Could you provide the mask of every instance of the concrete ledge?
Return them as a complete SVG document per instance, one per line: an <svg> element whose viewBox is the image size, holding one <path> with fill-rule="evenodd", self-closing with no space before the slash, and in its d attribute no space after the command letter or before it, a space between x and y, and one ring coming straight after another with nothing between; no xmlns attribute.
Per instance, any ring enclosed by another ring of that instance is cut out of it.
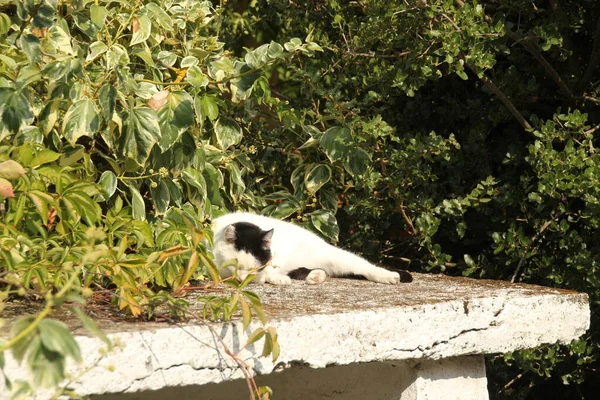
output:
<svg viewBox="0 0 600 400"><path fill-rule="evenodd" d="M416 399L435 398L435 393L444 393L451 399L443 382L450 380L460 385L456 379L471 375L478 379L474 394L467 398L485 398L485 374L482 355L533 347L547 343L566 343L582 335L589 327L589 308L586 294L522 284L514 285L501 282L416 274L414 283L389 286L360 280L330 279L321 285L309 286L298 280L288 287L258 286L251 287L263 300L270 325L277 327L282 352L276 364L265 358L257 358L262 349L262 341L242 351L242 355L256 374L269 374L293 365L315 368L369 362L386 362L404 360L408 366L424 365L404 387L401 399ZM154 323L115 323L100 320L101 326L118 345L117 349L103 356L101 349L105 347L97 338L77 336L84 360L83 365L71 365L72 373L92 367L73 387L82 395L114 393L129 393L173 387L221 382L243 377L233 362L220 352L218 343L207 328L192 321L182 326L172 326ZM213 325L231 349L237 351L246 341L247 336L257 325L244 332L239 322ZM11 378L24 377L26 373L8 356L7 365ZM457 376L448 380L448 371ZM480 355L472 360L468 355Z"/></svg>

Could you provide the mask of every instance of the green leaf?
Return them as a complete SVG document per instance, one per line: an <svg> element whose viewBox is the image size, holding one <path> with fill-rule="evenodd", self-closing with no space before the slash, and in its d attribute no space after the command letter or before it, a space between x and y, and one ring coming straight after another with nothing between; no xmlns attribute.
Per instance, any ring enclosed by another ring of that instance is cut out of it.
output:
<svg viewBox="0 0 600 400"><path fill-rule="evenodd" d="M300 211L301 209L300 205L295 201L284 201L279 204L270 216L277 219L284 219L295 213Z"/></svg>
<svg viewBox="0 0 600 400"><path fill-rule="evenodd" d="M246 188L245 183L242 178L241 172L236 164L230 163L227 167L230 173L230 194L234 202L235 203L239 202L243 193L245 192Z"/></svg>
<svg viewBox="0 0 600 400"><path fill-rule="evenodd" d="M46 136L53 130L58 119L58 110L61 102L58 98L52 101L49 101L44 107L40 113L38 117L38 125L43 135Z"/></svg>
<svg viewBox="0 0 600 400"><path fill-rule="evenodd" d="M132 206L132 215L134 219L142 221L146 219L146 215L145 204L143 198L140 193L139 190L131 186L128 188L130 189Z"/></svg>
<svg viewBox="0 0 600 400"><path fill-rule="evenodd" d="M112 345L110 340L102 330L100 330L98 326L94 320L84 313L80 308L76 307L72 307L71 310L88 330L102 340L106 344L110 347Z"/></svg>
<svg viewBox="0 0 600 400"><path fill-rule="evenodd" d="M169 186L163 181L159 181L157 188L151 188L152 200L154 204L155 208L158 213L163 214L166 212L170 202L170 195Z"/></svg>
<svg viewBox="0 0 600 400"><path fill-rule="evenodd" d="M9 88L0 88L0 110L2 110L2 121L9 130L15 133L20 129L21 125L26 124L30 124L33 120L34 116L28 99L20 92Z"/></svg>
<svg viewBox="0 0 600 400"><path fill-rule="evenodd" d="M51 27L54 23L55 15L55 9L47 4L42 4L38 9L36 13L31 22L32 26L38 29L42 29Z"/></svg>
<svg viewBox="0 0 600 400"><path fill-rule="evenodd" d="M173 66L176 63L177 59L177 55L171 52L162 50L164 51L159 52L157 56L156 56L159 61L169 66Z"/></svg>
<svg viewBox="0 0 600 400"><path fill-rule="evenodd" d="M259 340L265 335L266 331L262 328L258 328L252 332L248 337L247 341L246 342L246 346L248 346L253 343L257 342Z"/></svg>
<svg viewBox="0 0 600 400"><path fill-rule="evenodd" d="M18 362L22 362L28 350L33 350L30 346L34 338L38 333L34 330L16 342L11 348L12 355ZM18 335L32 323L34 322L35 316L25 316L19 318L12 324L10 332L10 337L14 338Z"/></svg>
<svg viewBox="0 0 600 400"><path fill-rule="evenodd" d="M280 58L284 56L284 50L282 46L278 43L273 41L271 41L268 47L267 54L269 58L274 59Z"/></svg>
<svg viewBox="0 0 600 400"><path fill-rule="evenodd" d="M93 101L87 98L84 98L72 104L65 115L62 127L63 134L72 146L75 146L76 141L83 136L91 137L96 133L99 128L100 122L98 111Z"/></svg>
<svg viewBox="0 0 600 400"><path fill-rule="evenodd" d="M251 312L250 307L244 298L240 296L239 301L240 299L240 304L242 313L242 317L243 329L246 330L249 326L251 322Z"/></svg>
<svg viewBox="0 0 600 400"><path fill-rule="evenodd" d="M542 203L542 199L540 195L539 194L535 192L532 192L528 194L528 199L530 202L534 202L540 204Z"/></svg>
<svg viewBox="0 0 600 400"><path fill-rule="evenodd" d="M339 231L339 227L337 221L335 217L330 211L322 210L316 210L310 214L310 220L313 226L321 233L327 238L334 242L338 242Z"/></svg>
<svg viewBox="0 0 600 400"><path fill-rule="evenodd" d="M344 164L345 169L355 178L360 178L367 170L371 162L370 155L369 157L368 153L361 149L355 149L348 157L347 161Z"/></svg>
<svg viewBox="0 0 600 400"><path fill-rule="evenodd" d="M67 326L62 322L52 319L45 318L41 321L38 326L42 343L45 348L66 357L70 357L79 362L82 361L80 350L78 344L74 339Z"/></svg>
<svg viewBox="0 0 600 400"><path fill-rule="evenodd" d="M145 15L133 19L132 24L132 32L133 32L131 41L130 46L146 41L150 37L151 31L152 23L149 17Z"/></svg>
<svg viewBox="0 0 600 400"><path fill-rule="evenodd" d="M144 6L148 9L153 16L153 20L159 24L161 28L167 31L172 31L174 27L173 21L167 12L161 7L155 3L149 3Z"/></svg>
<svg viewBox="0 0 600 400"><path fill-rule="evenodd" d="M28 198L31 200L34 205L44 224L47 225L48 223L48 210L49 206L54 204L54 198L47 193L38 190L34 190L27 193Z"/></svg>
<svg viewBox="0 0 600 400"><path fill-rule="evenodd" d="M324 133L320 140L320 144L331 162L334 162L338 160L343 160L350 156L354 150L355 145L350 131L347 127L340 127L336 126L329 129Z"/></svg>
<svg viewBox="0 0 600 400"><path fill-rule="evenodd" d="M153 232L152 228L147 221L133 220L131 222L134 233L137 239L137 248L140 248L144 246L152 248L155 244Z"/></svg>
<svg viewBox="0 0 600 400"><path fill-rule="evenodd" d="M202 173L204 177L206 182L207 192L207 196L211 204L216 206L225 207L220 191L224 184L223 179L222 173L211 164L207 163Z"/></svg>
<svg viewBox="0 0 600 400"><path fill-rule="evenodd" d="M310 192L314 194L325 184L331 179L332 172L330 167L326 165L322 164L318 164L308 171L305 176L304 181L306 189Z"/></svg>
<svg viewBox="0 0 600 400"><path fill-rule="evenodd" d="M53 162L60 158L60 153L55 152L51 150L46 149L42 149L42 150L35 153L29 164L30 168L34 168L37 166Z"/></svg>
<svg viewBox="0 0 600 400"><path fill-rule="evenodd" d="M210 80L208 76L204 74L200 67L194 65L189 68L187 72L185 80L191 84L195 87L200 88L206 87L209 84Z"/></svg>
<svg viewBox="0 0 600 400"><path fill-rule="evenodd" d="M129 112L126 116L125 125L125 132L120 143L120 155L134 160L140 165L143 165L148 157L151 149L160 138L161 131L157 114L151 109L147 107L136 107Z"/></svg>
<svg viewBox="0 0 600 400"><path fill-rule="evenodd" d="M113 86L109 84L104 84L100 89L98 93L98 97L101 110L105 121L109 121L112 119L116 105L116 101L117 89Z"/></svg>
<svg viewBox="0 0 600 400"><path fill-rule="evenodd" d="M182 173L183 181L187 183L191 186L197 188L203 200L207 197L207 186L206 181L204 177L200 172L193 168L186 168Z"/></svg>
<svg viewBox="0 0 600 400"><path fill-rule="evenodd" d="M180 65L181 68L191 68L197 65L199 62L198 58L194 56L186 56L181 60Z"/></svg>
<svg viewBox="0 0 600 400"><path fill-rule="evenodd" d="M100 30L104 27L106 18L108 14L108 10L104 7L97 4L92 4L90 7L90 19L97 29Z"/></svg>
<svg viewBox="0 0 600 400"><path fill-rule="evenodd" d="M74 164L83 158L86 154L85 147L81 145L78 145L74 147L69 146L65 146L61 155L59 159L59 166L69 166Z"/></svg>
<svg viewBox="0 0 600 400"><path fill-rule="evenodd" d="M187 93L183 91L175 91L168 94L165 104L159 109L157 113L161 130L161 137L158 143L163 152L167 150L179 139L180 135L194 123L193 102L192 97Z"/></svg>
<svg viewBox="0 0 600 400"><path fill-rule="evenodd" d="M68 26L56 24L47 31L50 36L51 42L45 41L44 44L45 45L51 44L57 52L69 55L75 54L73 47L71 44L72 38L68 32L69 30Z"/></svg>
<svg viewBox="0 0 600 400"><path fill-rule="evenodd" d="M13 160L8 160L6 161L0 162L0 178L11 179L17 179L21 177L26 171L20 164Z"/></svg>
<svg viewBox="0 0 600 400"><path fill-rule="evenodd" d="M201 124L208 118L209 120L213 121L217 118L219 113L219 109L216 101L214 97L206 95L204 96L196 96L194 100L194 108L196 112L196 116Z"/></svg>
<svg viewBox="0 0 600 400"><path fill-rule="evenodd" d="M231 146L238 144L241 140L243 136L241 127L237 123L237 122L230 118L220 118L215 124L215 131L216 141L218 145L221 149L225 150Z"/></svg>
<svg viewBox="0 0 600 400"><path fill-rule="evenodd" d="M37 81L41 80L42 77L40 69L35 65L30 65L22 68L20 70L16 80L16 86L18 90L19 90Z"/></svg>
<svg viewBox="0 0 600 400"><path fill-rule="evenodd" d="M88 62L92 61L95 59L99 56L105 53L108 49L108 47L104 42L96 41L89 46L88 51L89 49L89 53L84 61Z"/></svg>
<svg viewBox="0 0 600 400"><path fill-rule="evenodd" d="M302 42L301 39L297 38L292 38L289 42L285 43L284 46L287 51L292 52L302 46Z"/></svg>
<svg viewBox="0 0 600 400"><path fill-rule="evenodd" d="M130 59L127 51L124 47L119 44L113 44L108 50L106 54L107 66L109 69L113 69L128 65L130 63Z"/></svg>
<svg viewBox="0 0 600 400"><path fill-rule="evenodd" d="M9 16L8 15L4 13L0 13L0 35L5 35L9 30L11 25L11 21Z"/></svg>
<svg viewBox="0 0 600 400"><path fill-rule="evenodd" d="M109 170L103 172L99 179L98 183L101 187L106 196L104 200L108 200L115 192L117 188L117 179L115 174L111 171L107 171Z"/></svg>
<svg viewBox="0 0 600 400"><path fill-rule="evenodd" d="M60 80L63 76L71 70L71 63L67 60L63 60L61 61L54 61L47 64L43 67L42 72L45 77L50 80L56 81ZM57 99L53 100L56 101Z"/></svg>
<svg viewBox="0 0 600 400"><path fill-rule="evenodd" d="M25 34L20 37L19 42L20 47L25 54L28 57L30 65L40 61L41 57L40 42L38 38L32 34Z"/></svg>
<svg viewBox="0 0 600 400"><path fill-rule="evenodd" d="M260 72L248 73L252 69L245 63L236 61L234 65L234 72L238 77L231 80L231 84L232 100L235 102L239 102L248 99L252 92L254 83L260 76Z"/></svg>

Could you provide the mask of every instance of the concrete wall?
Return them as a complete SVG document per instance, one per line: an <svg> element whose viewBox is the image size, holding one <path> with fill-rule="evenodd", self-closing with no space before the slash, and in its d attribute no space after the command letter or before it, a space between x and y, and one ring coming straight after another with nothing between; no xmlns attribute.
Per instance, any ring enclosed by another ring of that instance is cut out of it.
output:
<svg viewBox="0 0 600 400"><path fill-rule="evenodd" d="M414 400L487 399L487 384L483 358L478 356L470 356L444 360L430 361L418 363L410 362L380 362L364 363L315 369L297 365L276 373L256 377L257 384L268 386L273 390L273 400L296 400L326 399L335 400ZM249 396L246 381L241 378L232 381L213 384L166 388L160 390L135 393L91 396L90 400L161 400L165 399L188 400L248 400Z"/></svg>

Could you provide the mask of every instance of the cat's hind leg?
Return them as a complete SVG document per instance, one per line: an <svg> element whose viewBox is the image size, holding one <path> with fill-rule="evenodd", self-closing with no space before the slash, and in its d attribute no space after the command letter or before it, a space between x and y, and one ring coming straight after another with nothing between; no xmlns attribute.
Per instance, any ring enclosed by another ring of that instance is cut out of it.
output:
<svg viewBox="0 0 600 400"><path fill-rule="evenodd" d="M313 269L308 275L305 280L306 283L310 285L319 284L323 282L324 282L327 277L327 273L324 270L320 269Z"/></svg>

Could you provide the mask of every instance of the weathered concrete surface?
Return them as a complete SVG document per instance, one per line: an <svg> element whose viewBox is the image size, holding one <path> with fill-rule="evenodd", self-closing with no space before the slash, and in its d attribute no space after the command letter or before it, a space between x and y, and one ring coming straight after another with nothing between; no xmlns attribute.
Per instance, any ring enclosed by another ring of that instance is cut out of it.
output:
<svg viewBox="0 0 600 400"><path fill-rule="evenodd" d="M497 353L538 346L545 343L568 342L584 333L589 328L589 309L587 295L573 292L526 285L512 285L501 282L416 274L414 283L389 286L360 280L330 279L321 285L309 286L298 280L288 287L256 286L250 288L262 297L271 324L277 328L282 352L276 364L269 359L255 357L262 352L262 341L240 352L255 373L266 374L294 363L315 368L356 363L395 360L413 360L425 362L467 355ZM219 351L219 344L207 327L191 322L181 326L150 323L134 324L99 321L119 347L107 355L101 356L102 343L95 338L83 336L77 338L83 352L84 366L72 366L72 371L97 364L72 386L81 394L132 392L168 387L214 383L242 377L233 362ZM230 349L236 351L245 343L247 335L257 324L244 333L240 323L213 324ZM442 369L430 366L421 377L422 381L445 374ZM12 377L24 374L9 357L6 369ZM422 390L417 378L411 390Z"/></svg>

